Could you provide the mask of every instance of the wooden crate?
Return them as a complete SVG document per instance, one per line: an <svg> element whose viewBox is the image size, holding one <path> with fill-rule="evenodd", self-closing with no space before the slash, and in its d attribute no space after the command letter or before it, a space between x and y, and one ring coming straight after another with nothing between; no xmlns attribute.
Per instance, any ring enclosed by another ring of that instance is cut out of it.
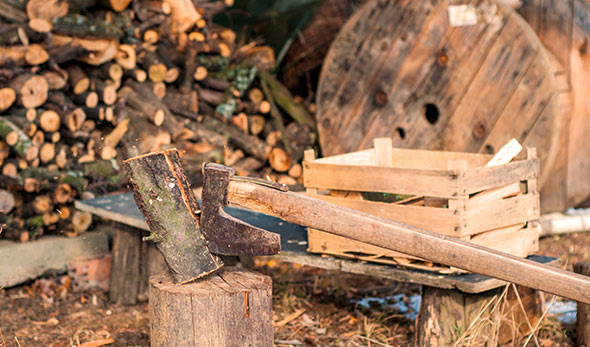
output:
<svg viewBox="0 0 590 347"><path fill-rule="evenodd" d="M537 179L539 175L539 163L535 149L527 149L523 158L516 159L507 164L485 167L493 155L393 148L390 139L375 139L375 148L316 160L313 150L306 151L303 166L306 195L431 231L469 241L522 257L528 256L538 250L539 225L536 221L540 212ZM439 267L411 256L315 230L309 229L309 251L384 263L391 263L443 272L455 272L453 268ZM384 193L389 197L399 195L406 198L393 202L370 201L366 199L368 193Z"/></svg>

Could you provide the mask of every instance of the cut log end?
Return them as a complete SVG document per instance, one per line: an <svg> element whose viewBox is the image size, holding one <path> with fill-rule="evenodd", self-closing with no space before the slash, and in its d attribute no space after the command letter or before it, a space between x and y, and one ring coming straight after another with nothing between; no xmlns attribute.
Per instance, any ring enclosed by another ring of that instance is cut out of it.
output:
<svg viewBox="0 0 590 347"><path fill-rule="evenodd" d="M14 102L15 102L16 98L16 92L11 88L6 87L0 89L0 111L3 111L11 107Z"/></svg>
<svg viewBox="0 0 590 347"><path fill-rule="evenodd" d="M280 172L284 172L288 171L291 166L292 159L290 155L285 151L278 147L276 147L271 150L269 157L269 162L271 166L275 171Z"/></svg>

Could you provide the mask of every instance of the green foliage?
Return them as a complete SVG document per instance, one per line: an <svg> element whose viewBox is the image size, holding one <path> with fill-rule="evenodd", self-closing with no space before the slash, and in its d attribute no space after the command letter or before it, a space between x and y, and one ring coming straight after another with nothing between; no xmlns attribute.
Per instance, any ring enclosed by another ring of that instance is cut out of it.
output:
<svg viewBox="0 0 590 347"><path fill-rule="evenodd" d="M311 14L315 11L321 2L320 0L236 0L234 6L226 12L215 17L214 21L219 24L232 28L238 35L240 42L249 42L255 39L262 39L276 51L274 52L279 52L288 40L298 31L303 29L307 18L311 18Z"/></svg>

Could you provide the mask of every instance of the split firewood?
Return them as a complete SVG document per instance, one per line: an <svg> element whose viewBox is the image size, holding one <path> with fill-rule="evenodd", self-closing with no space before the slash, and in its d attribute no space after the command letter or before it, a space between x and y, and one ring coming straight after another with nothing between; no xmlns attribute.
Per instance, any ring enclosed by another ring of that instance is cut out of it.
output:
<svg viewBox="0 0 590 347"><path fill-rule="evenodd" d="M39 65L44 63L49 60L49 55L47 51L39 44L33 44L26 47L26 51L24 57L25 61L30 65Z"/></svg>
<svg viewBox="0 0 590 347"><path fill-rule="evenodd" d="M69 82L71 87L74 94L81 94L88 90L90 86L90 80L87 75L79 65L72 65L68 67Z"/></svg>
<svg viewBox="0 0 590 347"><path fill-rule="evenodd" d="M26 108L35 108L44 104L48 97L49 86L46 79L42 76L30 74L21 74L11 81L11 87L16 93L18 103Z"/></svg>
<svg viewBox="0 0 590 347"><path fill-rule="evenodd" d="M136 52L135 48L131 45L126 44L122 44L118 46L118 51L115 56L116 63L123 67L126 70L134 70L136 67ZM144 82L145 78L142 80L138 82ZM143 70L144 77L147 77Z"/></svg>
<svg viewBox="0 0 590 347"><path fill-rule="evenodd" d="M42 75L46 80L48 84L49 90L61 90L65 88L68 82L68 79L66 78L61 74L55 71L47 71L42 74Z"/></svg>
<svg viewBox="0 0 590 347"><path fill-rule="evenodd" d="M301 164L294 164L288 171L289 176L290 176L296 179L300 177L301 177L302 173L303 173Z"/></svg>
<svg viewBox="0 0 590 347"><path fill-rule="evenodd" d="M15 124L4 117L0 117L0 137L18 154L29 161L37 157L38 153L38 149L27 135Z"/></svg>
<svg viewBox="0 0 590 347"><path fill-rule="evenodd" d="M259 135L264 130L265 124L266 122L264 117L260 115L254 115L248 117L248 121L250 133L253 135Z"/></svg>
<svg viewBox="0 0 590 347"><path fill-rule="evenodd" d="M249 130L248 121L248 116L244 113L239 113L232 118L232 123L243 132L247 134L248 134L248 128Z"/></svg>
<svg viewBox="0 0 590 347"><path fill-rule="evenodd" d="M109 84L100 79L92 79L91 82L92 89L97 92L100 99L104 104L108 105L112 105L116 102L117 98L117 88L113 84Z"/></svg>
<svg viewBox="0 0 590 347"><path fill-rule="evenodd" d="M16 204L14 196L12 193L6 190L2 189L0 189L0 213L5 214L7 214L12 211Z"/></svg>
<svg viewBox="0 0 590 347"><path fill-rule="evenodd" d="M80 211L76 210L72 215L72 219L71 221L74 228L78 234L82 233L88 230L92 223L92 214L88 212L84 211Z"/></svg>
<svg viewBox="0 0 590 347"><path fill-rule="evenodd" d="M274 147L271 151L268 159L271 166L275 171L280 172L284 172L288 171L291 166L292 161L291 157L286 151L279 147Z"/></svg>
<svg viewBox="0 0 590 347"><path fill-rule="evenodd" d="M11 107L14 102L15 102L16 98L16 93L14 89L5 87L0 89L0 112L4 111Z"/></svg>

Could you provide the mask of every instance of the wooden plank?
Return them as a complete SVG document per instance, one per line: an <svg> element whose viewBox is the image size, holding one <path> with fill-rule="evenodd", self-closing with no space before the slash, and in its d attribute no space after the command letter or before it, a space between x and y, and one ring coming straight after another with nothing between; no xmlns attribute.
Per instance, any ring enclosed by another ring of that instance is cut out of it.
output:
<svg viewBox="0 0 590 347"><path fill-rule="evenodd" d="M0 284L0 288L8 288L35 279L40 276L50 273L66 273L69 264L75 261L102 258L109 254L109 243L106 228L101 227L98 231L88 232L73 238L67 238L55 235L48 235L38 240L24 243L19 243L0 239Z"/></svg>
<svg viewBox="0 0 590 347"><path fill-rule="evenodd" d="M308 252L315 253L319 253L335 255L344 255L344 253L360 253L373 256L373 258L386 257L392 258L401 257L409 259L421 259L406 254L390 250L364 243L356 241L340 236L314 229L308 228Z"/></svg>
<svg viewBox="0 0 590 347"><path fill-rule="evenodd" d="M468 208L465 213L465 226L463 231L463 235L472 235L480 232L518 223L537 219L540 215L539 196L536 194L527 194L499 200L490 205L479 205Z"/></svg>
<svg viewBox="0 0 590 347"><path fill-rule="evenodd" d="M564 68L564 72L569 76L570 66L569 68L570 61L571 43L572 32L574 25L574 0L543 0L543 5L541 8L538 36L541 41L553 54Z"/></svg>
<svg viewBox="0 0 590 347"><path fill-rule="evenodd" d="M393 167L393 154L392 147L393 147L391 138L376 138L374 140L375 164L378 166Z"/></svg>
<svg viewBox="0 0 590 347"><path fill-rule="evenodd" d="M369 192L379 192L416 195L425 195L443 198L450 198L458 195L457 178L457 172L452 170L427 170L361 166L337 165L304 162L304 186L312 188L346 190Z"/></svg>
<svg viewBox="0 0 590 347"><path fill-rule="evenodd" d="M473 153L442 151L434 151L414 149L394 148L392 150L393 161L392 164L394 167L414 169L439 169L443 170L447 169L447 162L451 160L465 160L469 167L477 167L484 166L492 157L493 155ZM356 165L375 165L375 153L373 148L365 150L315 159L316 163Z"/></svg>
<svg viewBox="0 0 590 347"><path fill-rule="evenodd" d="M567 206L576 206L590 198L590 179L588 179L588 169L590 165L590 143L588 139L590 132L590 102L588 102L588 90L590 90L590 50L589 46L590 28L590 5L585 1L575 1L575 23L572 40L571 63L571 81L574 98L573 111L569 129L568 164L567 170L568 194Z"/></svg>
<svg viewBox="0 0 590 347"><path fill-rule="evenodd" d="M458 151L468 151L472 148L480 148L479 144L484 142L499 117L505 109L508 102L521 82L536 60L539 48L531 38L534 34L524 25L514 18L510 18L502 30L507 34L501 35L490 50L481 68L471 82L461 102L443 133L443 141L445 148ZM509 43L513 49L505 49ZM502 84L502 88L497 87Z"/></svg>
<svg viewBox="0 0 590 347"><path fill-rule="evenodd" d="M372 41L368 43L366 36L383 29L381 23L390 13L384 11L384 7L388 5L387 2L378 2L375 11L356 11L354 15L345 23L338 36L338 40L333 41L332 46L334 49L329 51L326 58L334 63L327 68L322 70L323 87L317 96L318 100L326 100L330 101L335 97L349 77L348 75L343 78L341 74L343 69L352 69L356 71L360 69L362 74L368 66L363 66L362 62L367 62L372 57L368 56L360 58L356 55L350 54L338 54L343 49L351 49L357 52L365 50L371 44L376 44ZM318 103L321 108L320 113L328 113L331 105L329 102ZM400 16L396 16L395 19L403 18ZM354 76L349 76L354 80ZM321 121L317 124L321 126Z"/></svg>
<svg viewBox="0 0 590 347"><path fill-rule="evenodd" d="M283 261L326 269L379 277L386 278L398 281L418 284L447 289L458 289L466 293L472 293L476 294L506 285L505 281L500 280L477 274L468 274L457 276L451 276L416 270L402 269L390 266L378 264L369 264L351 260L334 258L327 256L322 257L315 255L293 252L283 252L272 257ZM528 259L547 264L557 265L557 259L540 256L532 256Z"/></svg>
<svg viewBox="0 0 590 347"><path fill-rule="evenodd" d="M147 225L143 216L135 204L132 194L116 194L118 195L107 196L95 199L85 200L75 200L75 207L80 210L88 212L104 218L143 230L149 231L149 227Z"/></svg>
<svg viewBox="0 0 590 347"><path fill-rule="evenodd" d="M440 208L417 206L395 204L370 201L361 201L344 198L340 198L319 194L315 195L307 194L308 196L339 205L372 214L399 222L442 234L452 236L458 235L455 230L458 225L458 217L453 210L446 208Z"/></svg>
<svg viewBox="0 0 590 347"><path fill-rule="evenodd" d="M464 177L462 194L471 194L486 190L508 185L520 181L531 179L537 179L539 170L538 167L539 161L534 159L527 159L514 162L499 167L479 168L475 168L467 170Z"/></svg>
<svg viewBox="0 0 590 347"><path fill-rule="evenodd" d="M469 199L468 204L468 208L472 208L475 206L486 206L491 203L501 199L517 195L522 193L520 187L520 183L514 183L507 186L502 187L488 190L478 193Z"/></svg>
<svg viewBox="0 0 590 347"><path fill-rule="evenodd" d="M353 136L355 143L359 143L360 137L372 123L350 118L336 118L333 113L338 114L345 114L353 111L368 97L371 103L377 92L381 89L387 99L389 89L382 86L380 82L384 76L383 66L387 63L387 69L392 68L390 56L394 55L399 58L393 65L401 65L404 59L412 50L416 34L425 23L434 5L428 1L388 1L383 8L379 1L373 1L371 9L358 11L372 13L380 10L382 14L376 22L376 31L362 33L365 44L354 56L350 65L338 70L333 74L322 73L321 79L322 83L318 90L320 100L330 106L323 106L318 114L318 128L335 130L341 135L336 137L320 136L320 141L324 154L331 155L358 149L356 148L339 147L339 141L338 137L348 135ZM325 97L334 82L328 82L334 79L343 81L337 93L330 98ZM348 44L345 41L347 54L332 48L326 59L332 54L350 55ZM372 144L372 137L364 147L369 148ZM352 26L360 26L350 20ZM336 41L344 41L337 37Z"/></svg>
<svg viewBox="0 0 590 347"><path fill-rule="evenodd" d="M537 223L530 223L531 226L524 228L522 227L526 224L523 223L488 231L474 236L469 241L478 245L495 249L520 257L526 257L538 251L539 246L538 239L539 241L540 228Z"/></svg>

